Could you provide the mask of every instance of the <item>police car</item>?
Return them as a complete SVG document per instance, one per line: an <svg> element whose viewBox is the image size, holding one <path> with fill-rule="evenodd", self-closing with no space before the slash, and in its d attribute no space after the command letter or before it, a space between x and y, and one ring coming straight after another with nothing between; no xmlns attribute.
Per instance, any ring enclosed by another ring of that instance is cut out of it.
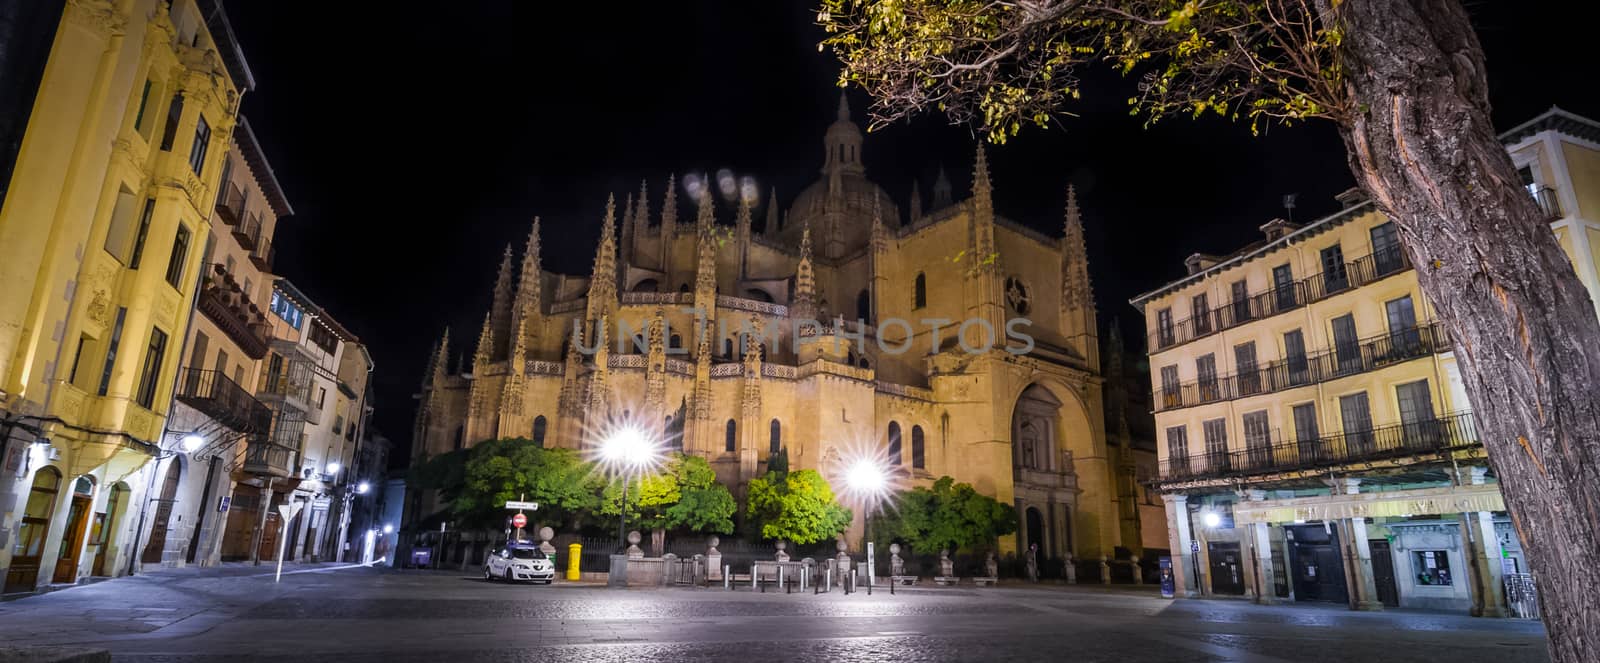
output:
<svg viewBox="0 0 1600 663"><path fill-rule="evenodd" d="M529 581L549 584L553 581L555 574L553 563L536 544L529 542L514 542L490 555L484 566L484 577L486 581L503 580L508 582Z"/></svg>

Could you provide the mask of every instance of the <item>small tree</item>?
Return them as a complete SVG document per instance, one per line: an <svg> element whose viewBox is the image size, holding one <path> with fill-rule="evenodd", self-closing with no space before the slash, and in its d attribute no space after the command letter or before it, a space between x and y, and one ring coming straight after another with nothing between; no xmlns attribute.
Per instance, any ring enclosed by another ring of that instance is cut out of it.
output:
<svg viewBox="0 0 1600 663"><path fill-rule="evenodd" d="M575 450L541 448L529 440L517 438L482 442L465 451L466 460L456 488L446 483L440 494L449 497L452 512L467 525L499 527L507 514L503 504L513 500L535 501L541 505L539 519L553 523L569 522L574 525L599 505L599 493L604 483L594 471L591 463L584 461ZM439 472L447 482L451 478L447 466Z"/></svg>
<svg viewBox="0 0 1600 663"><path fill-rule="evenodd" d="M959 549L993 545L998 537L1015 532L1017 527L1017 516L1014 508L976 491L970 484L956 483L950 476L942 476L929 488L920 487L900 493L896 501L895 517L886 522L891 536L903 539L918 551L935 551L946 548Z"/></svg>
<svg viewBox="0 0 1600 663"><path fill-rule="evenodd" d="M748 487L746 514L761 538L790 541L800 545L809 544L836 536L850 524L851 512L836 503L830 484L816 470L799 470L782 473L769 473L751 480Z"/></svg>
<svg viewBox="0 0 1600 663"><path fill-rule="evenodd" d="M658 538L664 536L666 530L729 533L733 530L732 517L737 510L737 504L728 489L716 480L715 472L703 457L675 453L667 462L662 472L631 480L628 487L627 519L642 528L654 530ZM622 512L620 481L613 481L605 485L600 513L614 517Z"/></svg>

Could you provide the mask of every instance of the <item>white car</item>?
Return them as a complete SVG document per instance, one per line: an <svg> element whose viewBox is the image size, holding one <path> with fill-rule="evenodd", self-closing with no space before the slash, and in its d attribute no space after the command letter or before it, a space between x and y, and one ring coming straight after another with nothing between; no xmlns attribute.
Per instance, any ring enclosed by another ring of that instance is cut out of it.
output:
<svg viewBox="0 0 1600 663"><path fill-rule="evenodd" d="M508 582L529 581L550 584L554 579L555 571L553 563L535 543L514 543L491 554L484 565L484 577L486 581L500 579Z"/></svg>

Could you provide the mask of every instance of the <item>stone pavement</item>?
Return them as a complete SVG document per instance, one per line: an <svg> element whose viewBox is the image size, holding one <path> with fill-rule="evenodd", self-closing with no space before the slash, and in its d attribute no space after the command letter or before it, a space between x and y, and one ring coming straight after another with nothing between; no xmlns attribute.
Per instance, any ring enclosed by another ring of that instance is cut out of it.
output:
<svg viewBox="0 0 1600 663"><path fill-rule="evenodd" d="M0 640L9 644L85 644L107 648L122 661L363 661L671 660L990 661L1339 661L1434 661L1511 663L1547 661L1540 624L1408 611L1357 613L1322 605L1258 606L1241 601L1165 601L1148 591L1119 591L1085 587L1022 587L941 589L822 595L713 589L610 589L592 585L512 586L454 573L348 568L296 568L275 586L268 567L165 571L0 604Z"/></svg>

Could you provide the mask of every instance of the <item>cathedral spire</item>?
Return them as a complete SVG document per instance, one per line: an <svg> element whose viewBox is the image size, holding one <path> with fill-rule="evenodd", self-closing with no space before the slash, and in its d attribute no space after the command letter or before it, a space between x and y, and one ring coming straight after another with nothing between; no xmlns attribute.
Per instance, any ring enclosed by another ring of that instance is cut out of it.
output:
<svg viewBox="0 0 1600 663"><path fill-rule="evenodd" d="M752 202L748 196L741 195L739 201L736 222L736 249L738 256L736 275L738 279L744 279L748 273L748 253L753 232L752 223Z"/></svg>
<svg viewBox="0 0 1600 663"><path fill-rule="evenodd" d="M495 336L492 324L492 315L486 313L474 357L473 362L474 377L481 377L480 373L492 360L492 352Z"/></svg>
<svg viewBox="0 0 1600 663"><path fill-rule="evenodd" d="M799 261L796 268L795 285L790 311L794 317L805 319L814 319L816 315L815 298L815 276L812 261L812 246L809 220L802 228Z"/></svg>
<svg viewBox="0 0 1600 663"><path fill-rule="evenodd" d="M675 174L669 176L666 185L659 230L659 266L663 276L661 284L662 292L671 292L677 283L672 262L674 240L676 232L677 197L675 181Z"/></svg>
<svg viewBox="0 0 1600 663"><path fill-rule="evenodd" d="M1067 201L1062 244L1063 304L1064 310L1093 307L1093 296L1089 273L1084 231L1074 185L1068 184Z"/></svg>
<svg viewBox="0 0 1600 663"><path fill-rule="evenodd" d="M936 211L947 207L953 204L953 192L951 183L942 164L938 169L932 192L932 201L931 210Z"/></svg>
<svg viewBox="0 0 1600 663"><path fill-rule="evenodd" d="M641 179L640 187L633 212L634 223L630 232L626 233L622 239L623 265L634 265L637 261L636 248L637 238L647 233L650 224L648 213L648 189L646 180Z"/></svg>
<svg viewBox="0 0 1600 663"><path fill-rule="evenodd" d="M640 223L636 218L635 214L636 208L631 192L625 200L622 213L622 225L619 238L620 266L624 273L630 264L632 239Z"/></svg>
<svg viewBox="0 0 1600 663"><path fill-rule="evenodd" d="M676 224L677 202L677 198L675 182L675 174L671 174L666 185L665 196L661 216L661 227L666 228L670 227Z"/></svg>
<svg viewBox="0 0 1600 663"><path fill-rule="evenodd" d="M588 319L593 320L610 313L614 307L616 297L617 279L616 253L614 233L615 221L615 202L613 194L608 199L589 286L589 314Z"/></svg>
<svg viewBox="0 0 1600 663"><path fill-rule="evenodd" d="M513 313L512 310L514 294L512 264L513 247L508 243L505 248L493 291L491 313L493 329L496 338L501 340L502 345L489 347L489 360L497 360L504 357L507 349L503 342L509 339Z"/></svg>
<svg viewBox="0 0 1600 663"><path fill-rule="evenodd" d="M766 207L766 217L763 232L764 235L770 238L776 236L779 230L779 206L775 186L770 189Z"/></svg>
<svg viewBox="0 0 1600 663"><path fill-rule="evenodd" d="M971 257L980 266L989 266L995 263L994 224L994 215L991 184L985 148L980 140L977 147L973 175L973 217L971 227Z"/></svg>
<svg viewBox="0 0 1600 663"><path fill-rule="evenodd" d="M847 91L841 90L839 100L836 116L838 121L851 122L851 110L848 101Z"/></svg>
<svg viewBox="0 0 1600 663"><path fill-rule="evenodd" d="M882 252L886 250L888 245L888 233L882 215L880 198L874 195L872 221L870 241L873 252Z"/></svg>
<svg viewBox="0 0 1600 663"><path fill-rule="evenodd" d="M449 368L448 363L450 351L449 347L450 337L450 331L447 325L436 346L434 354L431 359L431 373L429 379L429 385L435 388L440 387L447 376Z"/></svg>
<svg viewBox="0 0 1600 663"><path fill-rule="evenodd" d="M695 285L696 305L701 307L707 316L713 315L716 286L716 255L717 241L712 199L709 186L703 188L699 197L697 220L697 245L698 253Z"/></svg>
<svg viewBox="0 0 1600 663"><path fill-rule="evenodd" d="M541 245L541 222L539 217L534 218L524 253L516 291L513 315L514 321L513 326L523 330L525 321L541 315L542 282Z"/></svg>

